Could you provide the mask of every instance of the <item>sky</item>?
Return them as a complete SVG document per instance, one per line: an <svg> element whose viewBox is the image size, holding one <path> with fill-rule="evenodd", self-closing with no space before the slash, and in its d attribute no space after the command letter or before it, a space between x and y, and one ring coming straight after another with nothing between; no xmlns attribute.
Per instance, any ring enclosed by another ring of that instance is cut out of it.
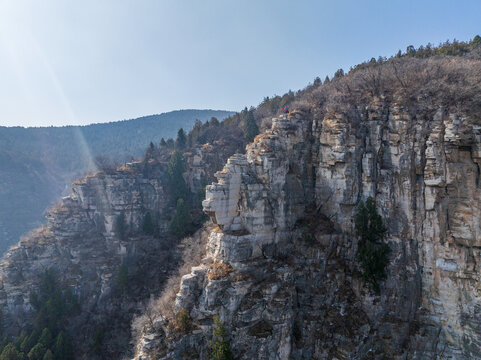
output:
<svg viewBox="0 0 481 360"><path fill-rule="evenodd" d="M469 40L481 32L481 0L415 0L350 1L336 0L277 0L128 0L0 0L0 126L56 126L114 121L181 109L218 109L239 111L246 106L257 106L265 97L303 88L317 76L330 76L339 68L346 69L372 57L389 56L410 45L438 44L448 39Z"/></svg>

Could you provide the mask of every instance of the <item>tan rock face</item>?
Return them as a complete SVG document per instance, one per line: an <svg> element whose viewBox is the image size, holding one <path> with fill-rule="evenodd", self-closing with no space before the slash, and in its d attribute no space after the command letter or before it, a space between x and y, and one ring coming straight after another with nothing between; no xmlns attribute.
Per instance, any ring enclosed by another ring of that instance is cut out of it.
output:
<svg viewBox="0 0 481 360"><path fill-rule="evenodd" d="M27 288L34 289L39 277L46 268L55 267L61 280L66 282L74 293L78 294L87 308L98 306L102 307L102 300L110 294L112 278L115 278L117 269L123 258L135 254L143 241L127 235L124 241L115 236L112 229L115 218L123 211L125 215L127 232L133 235L139 231L146 211L154 213L163 212L170 206L162 183L159 179L140 176L132 168L138 165L134 163L129 171L112 175L99 174L75 183L70 196L63 198L61 202L48 212L46 226L20 242L18 246L10 250L4 258L0 268L0 277L4 285L0 293L0 303L6 311L13 314L28 313L30 308ZM160 228L168 228L168 219L161 219Z"/></svg>
<svg viewBox="0 0 481 360"><path fill-rule="evenodd" d="M481 299L478 263L481 239L479 170L481 134L480 123L441 108L425 110L413 115L401 106L384 104L379 99L361 113L347 116L333 112L298 115L273 119L272 129L258 136L247 149L246 156L238 155L232 157L222 171L216 174L218 182L208 186L204 209L220 227L210 235L206 263L184 278L176 306L188 309L202 330L169 345L168 358L173 358L193 349L201 358L205 356L214 314L219 314L230 332L232 351L242 359L300 359L409 358L468 359L481 357ZM352 220L358 201L373 196L388 229L387 241L391 249L388 277L381 287L380 296L371 293L360 278L356 257L357 245ZM235 270L222 279L209 280L207 263L212 262L228 262Z"/></svg>

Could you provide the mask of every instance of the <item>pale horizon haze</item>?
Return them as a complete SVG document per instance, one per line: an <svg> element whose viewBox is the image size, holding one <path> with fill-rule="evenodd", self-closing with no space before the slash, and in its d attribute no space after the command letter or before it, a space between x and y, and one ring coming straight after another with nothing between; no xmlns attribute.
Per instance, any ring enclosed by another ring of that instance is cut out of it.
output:
<svg viewBox="0 0 481 360"><path fill-rule="evenodd" d="M356 64L374 57L392 55L410 45L438 44L449 39L468 41L481 32L481 1L475 1L308 1L165 1L87 0L83 1L47 0L42 1L0 0L0 126L55 126L107 122L182 109L213 109L238 111L247 106L257 106L265 97L303 88L316 77L331 76L339 68L346 70Z"/></svg>

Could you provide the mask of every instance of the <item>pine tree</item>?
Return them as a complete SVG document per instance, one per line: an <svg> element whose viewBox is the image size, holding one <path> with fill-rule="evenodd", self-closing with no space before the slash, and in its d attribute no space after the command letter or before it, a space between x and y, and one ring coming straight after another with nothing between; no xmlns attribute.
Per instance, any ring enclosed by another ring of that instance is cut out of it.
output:
<svg viewBox="0 0 481 360"><path fill-rule="evenodd" d="M15 345L11 343L9 343L3 350L1 354L0 355L0 360L19 360L24 358L24 354L19 352L15 347Z"/></svg>
<svg viewBox="0 0 481 360"><path fill-rule="evenodd" d="M44 356L45 352L45 348L44 348L43 344L39 343L32 348L28 354L28 359L31 360L42 360Z"/></svg>
<svg viewBox="0 0 481 360"><path fill-rule="evenodd" d="M125 219L125 215L123 211L120 212L120 213L115 219L113 226L113 230L115 234L119 239L124 240L126 235L127 229L126 221Z"/></svg>
<svg viewBox="0 0 481 360"><path fill-rule="evenodd" d="M51 332L48 328L44 328L38 342L42 344L46 347L49 347L53 339L52 336Z"/></svg>
<svg viewBox="0 0 481 360"><path fill-rule="evenodd" d="M185 166L183 154L180 150L176 150L172 155L169 162L168 168L169 180L171 191L175 201L176 201L180 198L186 199L188 196L188 189L184 179L183 174L185 170Z"/></svg>
<svg viewBox="0 0 481 360"><path fill-rule="evenodd" d="M212 126L218 126L220 125L219 120L215 117L211 117L210 122L209 120L209 125Z"/></svg>
<svg viewBox="0 0 481 360"><path fill-rule="evenodd" d="M72 360L73 358L73 353L71 347L70 342L66 336L63 331L61 331L56 338L54 347L53 352L55 356L55 360Z"/></svg>
<svg viewBox="0 0 481 360"><path fill-rule="evenodd" d="M0 338L3 337L4 329L4 318L3 311L0 307Z"/></svg>
<svg viewBox="0 0 481 360"><path fill-rule="evenodd" d="M481 37L478 35L476 35L471 42L471 46L476 47L481 46Z"/></svg>
<svg viewBox="0 0 481 360"><path fill-rule="evenodd" d="M165 140L162 136L160 143L160 147L166 147L167 145Z"/></svg>
<svg viewBox="0 0 481 360"><path fill-rule="evenodd" d="M49 348L45 353L45 354L42 360L54 360L54 357L52 352Z"/></svg>
<svg viewBox="0 0 481 360"><path fill-rule="evenodd" d="M255 120L253 111L252 110L248 110L248 111L245 109L246 116L244 128L244 137L248 142L252 142L257 134L259 133L259 129Z"/></svg>
<svg viewBox="0 0 481 360"><path fill-rule="evenodd" d="M176 144L176 148L179 149L184 149L186 145L186 136L184 131L181 127L178 131L177 135Z"/></svg>
<svg viewBox="0 0 481 360"><path fill-rule="evenodd" d="M126 265L125 264L121 264L119 268L118 279L118 285L121 292L124 292L127 287L128 283L128 269Z"/></svg>
<svg viewBox="0 0 481 360"><path fill-rule="evenodd" d="M149 146L146 151L144 160L146 161L150 159L154 159L155 158L157 154L157 150L155 146L151 140Z"/></svg>
<svg viewBox="0 0 481 360"><path fill-rule="evenodd" d="M338 69L335 73L333 78L336 79L343 77L345 74L344 75L344 71L341 67L340 69ZM374 60L375 62L375 59Z"/></svg>
<svg viewBox="0 0 481 360"><path fill-rule="evenodd" d="M184 236L188 234L192 231L192 222L191 217L189 211L182 198L178 199L175 214L170 225L170 229L171 233L179 237Z"/></svg>
<svg viewBox="0 0 481 360"><path fill-rule="evenodd" d="M213 340L210 341L210 358L213 360L234 360L234 357L230 349L230 345L227 339L227 334L224 326L217 315L214 318L214 323Z"/></svg>
<svg viewBox="0 0 481 360"><path fill-rule="evenodd" d="M358 207L355 217L355 225L356 233L359 238L358 249L358 256L360 263L364 280L370 283L375 291L379 293L379 282L386 278L385 269L389 261L388 257L390 250L389 246L382 242L387 229L385 228L381 217L377 212L374 201L370 196L365 203L361 202Z"/></svg>
<svg viewBox="0 0 481 360"><path fill-rule="evenodd" d="M155 232L155 227L154 223L152 219L151 213L148 210L144 216L142 227L142 230L144 234L149 235L153 235Z"/></svg>
<svg viewBox="0 0 481 360"><path fill-rule="evenodd" d="M93 336L92 338L92 342L91 347L95 354L99 355L102 353L103 341L104 343L105 332L102 326L97 326Z"/></svg>

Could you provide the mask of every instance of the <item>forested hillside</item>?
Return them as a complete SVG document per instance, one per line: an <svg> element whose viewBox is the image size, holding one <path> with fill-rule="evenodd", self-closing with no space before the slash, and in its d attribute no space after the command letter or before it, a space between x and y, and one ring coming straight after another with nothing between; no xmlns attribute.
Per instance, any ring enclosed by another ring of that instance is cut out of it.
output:
<svg viewBox="0 0 481 360"><path fill-rule="evenodd" d="M211 110L181 110L129 120L84 126L49 127L35 128L11 127L0 127L0 253L4 252L9 246L17 242L21 235L38 225L43 219L43 211L68 190L68 186L72 180L97 167L113 166L117 163L129 160L132 156L137 157L142 156L150 141L157 144L164 138L175 137L179 128L191 129L197 119L204 122L214 117L220 120L232 114L232 112Z"/></svg>

